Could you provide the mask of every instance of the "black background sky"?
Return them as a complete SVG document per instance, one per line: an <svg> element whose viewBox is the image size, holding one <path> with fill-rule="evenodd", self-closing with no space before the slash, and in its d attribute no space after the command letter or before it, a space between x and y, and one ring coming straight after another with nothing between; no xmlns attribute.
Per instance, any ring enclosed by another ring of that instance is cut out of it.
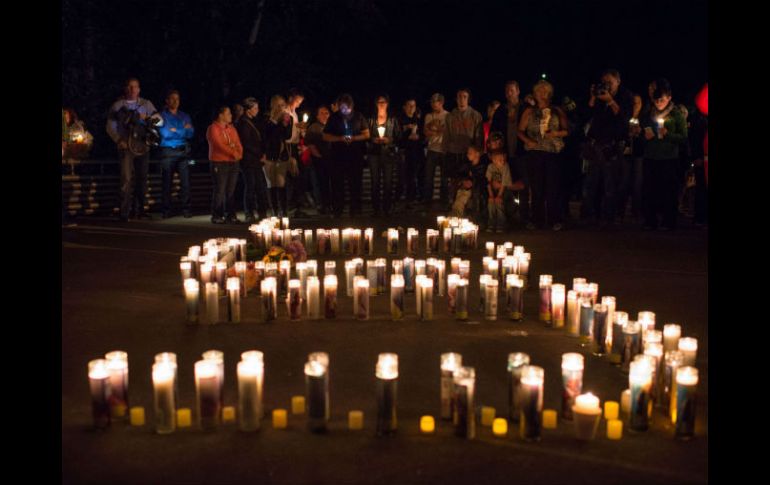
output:
<svg viewBox="0 0 770 485"><path fill-rule="evenodd" d="M643 94L649 81L662 75L671 81L676 101L690 105L695 92L708 80L708 3L704 1L575 1L343 0L337 1L281 0L259 0L121 0L62 0L62 102L75 108L97 137L94 155L111 154L111 146L102 134L107 108L121 93L122 82L130 75L140 78L143 96L150 99L161 109L165 90L173 86L182 92L182 110L189 112L201 133L217 103L232 103L250 94L260 99L264 111L270 96L297 86L307 94L302 110L309 110L345 91L352 93L359 109L368 114L376 93L388 92L396 109L407 95L416 96L423 111L428 109L427 98L435 91L444 92L450 110L457 87L468 86L473 93L472 106L483 113L489 100L504 98L503 85L507 79L518 79L525 94L543 72L554 85L557 99L568 96L584 103L590 84L606 66L619 69L625 86ZM249 44L249 38L261 10L261 21L255 44Z"/></svg>

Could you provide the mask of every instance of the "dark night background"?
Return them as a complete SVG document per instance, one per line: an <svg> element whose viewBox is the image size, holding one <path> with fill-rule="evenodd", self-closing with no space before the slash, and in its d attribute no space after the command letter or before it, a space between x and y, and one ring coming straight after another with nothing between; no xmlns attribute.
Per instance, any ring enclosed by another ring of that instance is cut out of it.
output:
<svg viewBox="0 0 770 485"><path fill-rule="evenodd" d="M203 133L218 102L231 104L251 94L259 99L264 113L270 96L298 86L307 96L300 111L309 111L346 91L352 93L359 109L368 115L377 92L390 94L392 110L399 108L406 95L415 95L423 112L430 110L426 99L436 90L447 96L446 109L454 107L455 89L467 85L474 94L470 104L486 117L486 104L493 99L504 100L503 83L509 79L519 80L523 97L543 72L554 85L556 101L567 95L584 105L590 84L606 66L620 70L624 87L643 94L649 81L661 75L672 82L675 102L692 105L695 92L708 80L707 1L444 1L341 0L337 1L279 0L124 0L117 2L98 0L62 0L62 103L75 109L96 138L92 158L111 158L115 149L103 130L107 108L120 95L125 78L135 76L141 80L141 96L150 99L161 110L165 91L172 86L182 91L182 110L190 113L197 128L196 150L201 156L207 151ZM255 43L248 42L261 11L261 19Z"/></svg>

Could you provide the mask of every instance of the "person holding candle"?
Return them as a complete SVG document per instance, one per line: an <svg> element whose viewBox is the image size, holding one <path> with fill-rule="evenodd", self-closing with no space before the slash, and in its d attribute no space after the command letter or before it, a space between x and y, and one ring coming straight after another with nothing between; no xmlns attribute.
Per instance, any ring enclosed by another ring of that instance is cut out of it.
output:
<svg viewBox="0 0 770 485"><path fill-rule="evenodd" d="M398 116L399 130L398 134L399 140L399 148L402 154L402 163L399 167L399 178L400 186L397 190L397 194L402 191L405 198L404 210L408 211L412 209L411 203L426 199L428 194L424 192L424 183L425 161L423 127L421 110L417 106L415 97L409 96L404 100L401 111ZM429 196L432 200L432 191Z"/></svg>
<svg viewBox="0 0 770 485"><path fill-rule="evenodd" d="M679 163L679 152L681 145L687 138L687 128L685 116L672 100L672 90L669 82L664 77L656 80L649 111L640 116L640 125L644 131L645 140L643 170L643 200L644 230L652 230L658 228L658 215L662 216L661 230L675 229L678 206L677 168Z"/></svg>
<svg viewBox="0 0 770 485"><path fill-rule="evenodd" d="M369 131L372 135L367 144L367 157L370 170L371 182L371 198L374 217L379 217L382 212L386 217L390 215L392 203L392 184L393 170L397 160L396 143L400 130L398 120L388 113L389 98L386 94L378 95L375 102L376 114L368 120Z"/></svg>
<svg viewBox="0 0 770 485"><path fill-rule="evenodd" d="M443 108L445 97L440 93L435 93L430 97L431 112L425 115L423 133L427 141L427 153L426 158L424 188L427 194L433 194L434 180L435 167L440 167L440 205L443 210L446 206L448 201L448 176L444 159L443 136L446 117L449 113ZM432 202L432 197L423 200L426 210L430 210Z"/></svg>
<svg viewBox="0 0 770 485"><path fill-rule="evenodd" d="M286 188L287 175L292 159L287 139L291 139L294 132L293 118L286 110L286 101L281 95L273 95L270 101L270 110L268 119L264 124L265 159L263 169L266 178L274 217L284 217L288 215L288 198Z"/></svg>
<svg viewBox="0 0 770 485"><path fill-rule="evenodd" d="M245 223L251 224L266 217L268 213L267 184L263 169L265 156L264 145L264 120L257 117L259 110L259 104L256 98L248 97L243 100L244 114L235 124L237 130L243 146L243 158L240 164L243 181ZM255 210L258 214L255 218Z"/></svg>
<svg viewBox="0 0 770 485"><path fill-rule="evenodd" d="M354 112L354 102L352 96L348 94L341 94L338 99L339 111L332 114L324 130L323 140L331 144L330 154L332 162L340 175L332 178L333 186L333 214L338 217L342 216L345 195L344 184L347 183L350 197L350 216L360 215L361 208L362 173L364 142L370 138L368 123L360 113Z"/></svg>

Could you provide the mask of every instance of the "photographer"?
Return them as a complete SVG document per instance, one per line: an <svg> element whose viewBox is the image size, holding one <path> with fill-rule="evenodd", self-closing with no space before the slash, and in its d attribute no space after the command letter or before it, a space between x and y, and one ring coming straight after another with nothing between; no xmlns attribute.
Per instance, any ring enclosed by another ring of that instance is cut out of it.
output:
<svg viewBox="0 0 770 485"><path fill-rule="evenodd" d="M134 202L134 218L151 218L144 212L145 196L147 189L147 177L149 162L149 149L154 140L150 120L155 125L162 125L162 120L157 116L157 111L151 101L139 97L140 89L139 79L129 77L124 86L124 96L113 103L108 114L106 130L117 146L121 173L120 186L119 219L127 223Z"/></svg>
<svg viewBox="0 0 770 485"><path fill-rule="evenodd" d="M190 206L190 183L188 165L188 159L191 147L190 143L194 134L194 129L189 115L179 110L180 100L180 93L176 90L170 90L166 97L166 107L161 114L164 121L163 125L160 129L160 146L162 181L162 215L164 219L171 217L171 185L174 170L179 173L180 183L180 196L184 218L192 217Z"/></svg>
<svg viewBox="0 0 770 485"><path fill-rule="evenodd" d="M618 186L620 182L622 166L622 159L629 128L628 124L632 114L633 102L632 94L624 88L620 88L621 79L618 71L614 69L606 69L602 74L600 83L592 85L590 91L589 107L591 116L587 140L583 145L582 156L587 165L586 174L583 191L583 217L593 220L597 218L595 202L601 184L603 188L601 206L601 217L602 225L613 224L615 220Z"/></svg>

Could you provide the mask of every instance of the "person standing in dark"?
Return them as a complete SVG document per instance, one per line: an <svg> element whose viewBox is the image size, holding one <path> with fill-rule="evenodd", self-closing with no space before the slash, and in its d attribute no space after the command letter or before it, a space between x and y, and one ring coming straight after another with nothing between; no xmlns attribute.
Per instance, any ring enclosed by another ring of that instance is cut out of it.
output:
<svg viewBox="0 0 770 485"><path fill-rule="evenodd" d="M440 176L440 202L442 210L446 208L448 202L448 183L449 177L444 161L443 137L446 117L449 113L443 108L444 96L439 93L435 93L430 97L430 102L432 111L425 116L423 132L427 142L427 153L425 165L424 187L429 194L433 194L435 168L439 166ZM424 201L426 211L431 209L432 197Z"/></svg>
<svg viewBox="0 0 770 485"><path fill-rule="evenodd" d="M241 102L244 109L242 117L235 123L243 148L243 156L240 165L243 181L245 223L251 224L268 216L267 185L263 169L265 156L263 131L264 125L258 117L259 109L258 101L253 97L248 97Z"/></svg>
<svg viewBox="0 0 770 485"><path fill-rule="evenodd" d="M403 171L403 183L405 195L405 210L410 211L414 202L431 200L433 193L425 193L424 177L425 169L424 137L422 133L422 117L413 96L405 100L402 113L397 117L400 128L399 138L404 160Z"/></svg>
<svg viewBox="0 0 770 485"><path fill-rule="evenodd" d="M338 99L339 111L331 115L323 133L323 140L331 144L330 154L332 169L337 173L332 178L334 194L332 199L334 216L341 217L344 207L344 184L347 183L350 199L350 216L356 216L361 214L361 197L365 142L371 137L366 120L363 115L354 111L354 102L352 96L348 94L342 94Z"/></svg>
<svg viewBox="0 0 770 485"><path fill-rule="evenodd" d="M498 132L503 134L503 146L507 153L507 160L511 173L515 180L524 180L525 188L517 194L520 201L529 200L529 188L526 167L521 155L521 149L518 138L518 125L523 107L520 98L520 87L517 80L508 80L505 85L505 102L500 105L495 112L490 125L490 132ZM520 203L519 217L525 222L529 222L529 203Z"/></svg>
<svg viewBox="0 0 770 485"><path fill-rule="evenodd" d="M235 199L234 195L238 177L239 168L238 163L243 155L243 150L238 133L232 125L232 114L229 106L223 105L217 109L216 117L207 130L206 135L209 146L209 157L213 181L212 213L211 222L215 224L222 224L226 222L234 224L240 223L236 216Z"/></svg>
<svg viewBox="0 0 770 485"><path fill-rule="evenodd" d="M295 207L294 217L305 217L307 216L301 209L306 196L307 182L308 177L306 173L308 169L300 161L299 146L300 140L304 135L306 124L300 120L298 115L297 110L304 101L304 94L296 88L289 89L287 100L286 111L292 118L292 124L291 135L286 141L290 156L297 161L297 175L289 173L288 186L291 203Z"/></svg>
<svg viewBox="0 0 770 485"><path fill-rule="evenodd" d="M288 217L288 198L286 186L287 174L290 169L290 151L286 141L292 134L293 120L291 116L286 110L286 102L282 95L273 95L270 101L270 112L268 118L264 124L265 158L263 169L268 186L273 215L279 217Z"/></svg>
<svg viewBox="0 0 770 485"><path fill-rule="evenodd" d="M396 143L399 132L399 125L397 119L389 114L388 110L389 98L385 95L381 95L376 98L375 114L367 121L371 137L367 145L367 156L370 170L371 182L371 198L374 217L378 217L382 214L390 215L392 204L392 179L397 157L396 148Z"/></svg>
<svg viewBox="0 0 770 485"><path fill-rule="evenodd" d="M454 177L465 159L468 147L473 144L479 148L483 147L483 127L481 114L469 105L471 94L468 88L459 88L456 94L456 101L457 105L447 116L445 120L445 129L443 140L445 155L445 165L448 174ZM454 200L455 196L454 191L456 187L455 181L451 180L450 185L453 189L449 199Z"/></svg>
<svg viewBox="0 0 770 485"><path fill-rule="evenodd" d="M159 144L161 161L162 187L162 215L164 219L172 216L171 207L171 184L174 171L179 174L180 184L180 199L183 215L186 219L192 217L190 191L190 181L188 165L188 159L191 149L191 143L194 133L194 128L189 115L179 109L180 103L180 93L176 90L170 90L166 97L166 107L161 113L163 123L159 130L161 139Z"/></svg>
<svg viewBox="0 0 770 485"><path fill-rule="evenodd" d="M308 127L305 139L305 143L311 154L312 164L312 168L315 172L319 188L320 197L320 201L319 213L324 215L331 212L332 202L332 173L329 166L330 158L330 152L329 143L323 140L323 131L330 117L330 111L327 106L323 105L317 109L316 120Z"/></svg>
<svg viewBox="0 0 770 485"><path fill-rule="evenodd" d="M120 181L120 201L119 219L124 222L128 221L132 206L136 219L149 218L144 209L150 150L143 135L149 119L154 116L159 117L156 109L151 101L139 97L140 89L139 79L129 77L124 86L124 96L114 102L109 111L106 126L106 131L117 146L121 174Z"/></svg>
<svg viewBox="0 0 770 485"><path fill-rule="evenodd" d="M583 156L587 161L587 169L584 184L583 204L585 205L584 215L590 220L597 218L601 220L603 225L614 224L623 159L623 155L628 134L633 105L633 98L630 92L620 86L621 80L620 73L614 69L607 69L602 73L600 83L591 85L588 105L590 110L591 119ZM601 185L603 189L600 216L595 213L594 202Z"/></svg>

